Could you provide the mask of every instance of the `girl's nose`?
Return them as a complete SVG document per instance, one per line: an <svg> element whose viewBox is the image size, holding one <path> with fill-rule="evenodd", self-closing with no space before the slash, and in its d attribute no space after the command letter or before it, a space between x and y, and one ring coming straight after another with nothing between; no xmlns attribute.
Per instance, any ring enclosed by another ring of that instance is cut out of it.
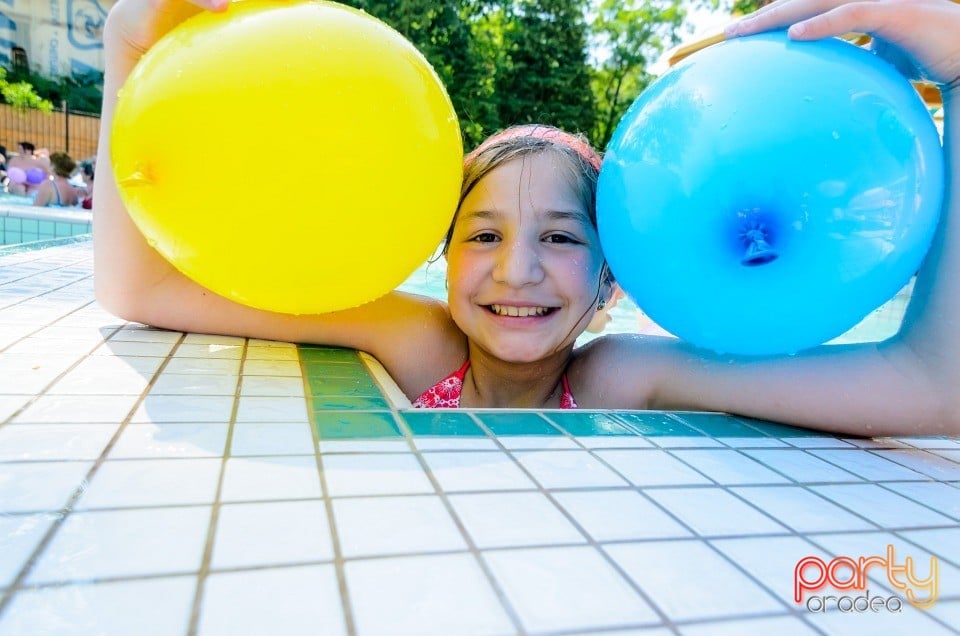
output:
<svg viewBox="0 0 960 636"><path fill-rule="evenodd" d="M503 283L513 287L520 287L540 283L544 277L544 271L537 245L520 239L504 240L496 253L496 261L493 272L493 277L496 282Z"/></svg>

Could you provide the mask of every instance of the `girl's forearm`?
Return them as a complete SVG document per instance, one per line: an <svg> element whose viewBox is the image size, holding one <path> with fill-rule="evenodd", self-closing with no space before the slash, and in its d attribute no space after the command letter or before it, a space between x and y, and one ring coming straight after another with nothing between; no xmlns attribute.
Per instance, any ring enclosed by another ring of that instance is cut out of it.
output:
<svg viewBox="0 0 960 636"><path fill-rule="evenodd" d="M110 155L113 116L119 91L137 62L136 53L106 37L107 60L104 82L104 98L103 102L94 191L95 213L93 218L94 238L95 286L98 301L107 309L119 315L127 314L131 304L136 304L138 295L170 273L172 268L158 253L151 249L128 215L117 190Z"/></svg>

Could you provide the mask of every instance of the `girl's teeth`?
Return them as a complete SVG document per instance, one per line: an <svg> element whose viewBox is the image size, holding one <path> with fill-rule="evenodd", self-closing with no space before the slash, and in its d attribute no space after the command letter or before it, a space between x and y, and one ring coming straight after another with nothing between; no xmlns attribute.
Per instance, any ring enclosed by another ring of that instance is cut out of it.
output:
<svg viewBox="0 0 960 636"><path fill-rule="evenodd" d="M548 312L548 308L542 307L521 307L497 305L491 305L491 307L496 314L505 316L518 317L541 316Z"/></svg>

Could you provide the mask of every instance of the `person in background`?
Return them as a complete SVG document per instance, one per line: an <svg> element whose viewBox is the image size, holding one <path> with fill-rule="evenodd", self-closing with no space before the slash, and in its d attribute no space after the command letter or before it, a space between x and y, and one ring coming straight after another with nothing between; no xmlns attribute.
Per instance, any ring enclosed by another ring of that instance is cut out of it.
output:
<svg viewBox="0 0 960 636"><path fill-rule="evenodd" d="M590 333L598 334L603 332L612 319L609 313L618 303L620 299L624 298L625 294L621 288L615 283L613 283L613 289L609 300L605 300L598 303L597 309L593 317L585 330Z"/></svg>
<svg viewBox="0 0 960 636"><path fill-rule="evenodd" d="M32 179L21 183L9 183L9 190L12 194L25 195L32 195L47 178L50 172L50 165L35 156L35 147L33 143L21 140L18 144L18 152L7 159L7 171L11 168L17 168L27 175L36 174L39 178Z"/></svg>
<svg viewBox="0 0 960 636"><path fill-rule="evenodd" d="M93 206L94 177L95 173L95 157L82 161L79 166L80 173L85 185L85 196L82 197L81 206L83 209L92 210Z"/></svg>
<svg viewBox="0 0 960 636"><path fill-rule="evenodd" d="M76 206L80 201L79 191L68 181L78 165L67 153L53 153L50 158L53 176L39 184L33 205L38 207L53 206L69 207Z"/></svg>

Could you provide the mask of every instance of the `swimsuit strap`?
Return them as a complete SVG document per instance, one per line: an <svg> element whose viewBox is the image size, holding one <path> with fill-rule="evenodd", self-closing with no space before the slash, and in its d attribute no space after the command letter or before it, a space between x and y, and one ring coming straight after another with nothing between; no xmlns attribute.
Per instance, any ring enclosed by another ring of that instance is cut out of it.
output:
<svg viewBox="0 0 960 636"><path fill-rule="evenodd" d="M55 179L54 180L50 180L55 190L56 195L57 199L57 204L58 206L62 206L62 201L60 192Z"/></svg>
<svg viewBox="0 0 960 636"><path fill-rule="evenodd" d="M470 366L470 360L468 359L462 366L449 377L455 377L459 379L462 383L464 381L466 373Z"/></svg>
<svg viewBox="0 0 960 636"><path fill-rule="evenodd" d="M466 373L470 366L470 362L468 359L459 369L446 377L421 394L413 403L413 408L460 408L460 400ZM560 402L561 409L577 409L578 405L570 389L565 371L561 377L563 391Z"/></svg>
<svg viewBox="0 0 960 636"><path fill-rule="evenodd" d="M563 389L563 393L561 396L561 409L575 409L579 408L573 395L570 389L566 373L564 372L561 378Z"/></svg>

